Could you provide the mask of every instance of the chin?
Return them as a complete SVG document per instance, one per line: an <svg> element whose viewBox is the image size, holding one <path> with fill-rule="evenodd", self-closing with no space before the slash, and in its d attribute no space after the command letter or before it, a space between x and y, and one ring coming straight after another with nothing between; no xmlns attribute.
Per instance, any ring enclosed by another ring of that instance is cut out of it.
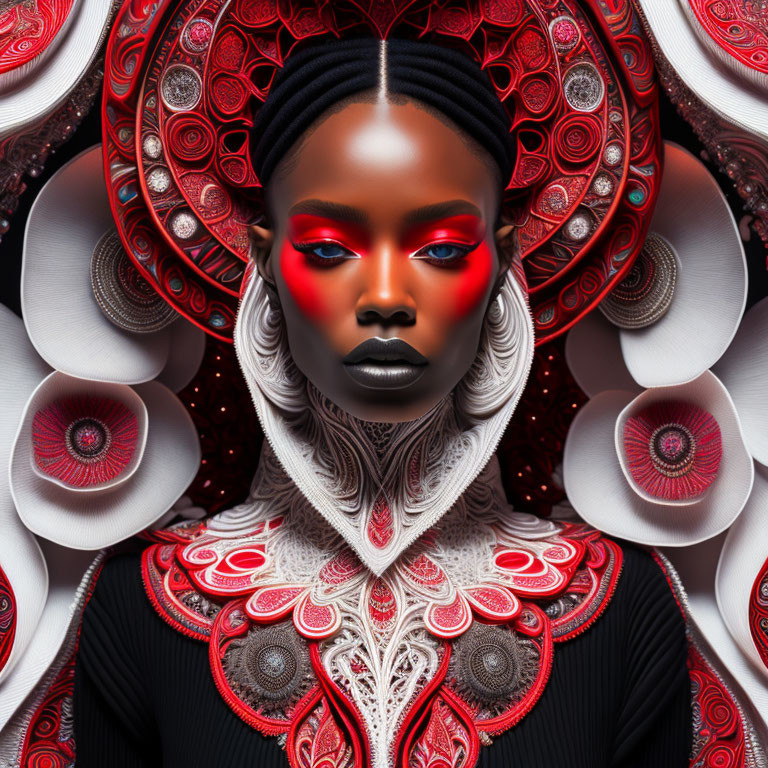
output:
<svg viewBox="0 0 768 768"><path fill-rule="evenodd" d="M434 395L428 398L421 398L410 397L403 391L379 391L367 390L364 396L354 396L349 393L327 392L318 387L321 392L339 408L354 418L361 421L383 423L399 423L415 421L427 415L444 399L445 394Z"/></svg>

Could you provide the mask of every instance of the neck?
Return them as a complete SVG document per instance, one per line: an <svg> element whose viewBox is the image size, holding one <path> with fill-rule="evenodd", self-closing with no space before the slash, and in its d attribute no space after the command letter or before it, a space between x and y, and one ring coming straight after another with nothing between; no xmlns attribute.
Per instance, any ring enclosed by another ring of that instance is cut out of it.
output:
<svg viewBox="0 0 768 768"><path fill-rule="evenodd" d="M419 419L405 423L379 424L357 420L324 397L298 370L290 355L282 313L270 303L262 280L254 279L246 290L239 312L235 335L236 350L269 445L262 460L278 467L282 492L267 490L276 479L260 467L250 504L257 500L276 511L279 504L312 506L340 534L371 570L380 575L407 547L432 526L454 505L490 459L524 387L533 351L531 323L523 293L510 273L496 302L488 312L475 363L450 395ZM246 508L237 516L250 520Z"/></svg>

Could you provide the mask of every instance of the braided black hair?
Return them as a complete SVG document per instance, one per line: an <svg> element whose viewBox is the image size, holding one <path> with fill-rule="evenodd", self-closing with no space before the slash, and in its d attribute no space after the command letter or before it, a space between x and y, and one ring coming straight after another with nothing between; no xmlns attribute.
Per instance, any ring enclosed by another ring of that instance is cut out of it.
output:
<svg viewBox="0 0 768 768"><path fill-rule="evenodd" d="M308 47L288 58L285 65L276 75L268 97L258 113L252 133L251 156L258 179L265 186L277 165L314 121L336 104L357 94L382 87L382 78L386 78L385 89L387 94L398 94L413 98L437 110L464 131L488 152L498 166L504 187L509 179L514 163L514 151L510 137L510 120L487 73L473 59L457 50L425 42L393 38L384 42L374 38L351 38Z"/></svg>

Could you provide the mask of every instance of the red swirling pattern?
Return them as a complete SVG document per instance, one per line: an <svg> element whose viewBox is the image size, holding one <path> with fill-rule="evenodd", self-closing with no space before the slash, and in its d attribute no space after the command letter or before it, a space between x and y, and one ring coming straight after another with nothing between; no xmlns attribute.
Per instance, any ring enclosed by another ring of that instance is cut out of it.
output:
<svg viewBox="0 0 768 768"><path fill-rule="evenodd" d="M749 621L751 636L764 665L768 668L768 560L765 561L756 578L750 594L749 609Z"/></svg>
<svg viewBox="0 0 768 768"><path fill-rule="evenodd" d="M22 67L46 51L62 28L70 13L74 0L37 0L33 3L21 2L15 4L0 14L0 75Z"/></svg>
<svg viewBox="0 0 768 768"><path fill-rule="evenodd" d="M690 6L705 32L724 52L742 64L762 74L768 74L768 7L765 3L748 0L688 0Z"/></svg>
<svg viewBox="0 0 768 768"><path fill-rule="evenodd" d="M722 681L695 646L690 644L688 654L688 666L692 684L694 715L694 749L690 766L723 766L723 768L742 768L747 765L746 752L745 725L740 711Z"/></svg>
<svg viewBox="0 0 768 768"><path fill-rule="evenodd" d="M16 631L17 615L16 601L13 589L5 573L0 567L0 671L6 665L12 649Z"/></svg>

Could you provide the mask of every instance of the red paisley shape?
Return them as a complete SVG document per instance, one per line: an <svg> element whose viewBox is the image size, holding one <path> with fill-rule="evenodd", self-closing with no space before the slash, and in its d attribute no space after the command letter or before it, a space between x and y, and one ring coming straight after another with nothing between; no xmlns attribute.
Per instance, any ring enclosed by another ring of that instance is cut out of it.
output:
<svg viewBox="0 0 768 768"><path fill-rule="evenodd" d="M701 717L696 723L697 731L694 739L695 753L692 757L691 765L722 766L726 768L743 768L747 766L745 727L740 711L722 681L695 646L690 643L688 654L688 665L692 686L694 704Z"/></svg>
<svg viewBox="0 0 768 768"><path fill-rule="evenodd" d="M408 759L403 768L434 768L438 766L448 768L457 768L467 765L473 765L477 762L480 746L478 734L472 722L471 714L461 700L447 690L435 700L430 709L425 712L426 723L423 731L410 747Z"/></svg>
<svg viewBox="0 0 768 768"><path fill-rule="evenodd" d="M574 0L546 0L547 18L536 0L458 0L420 4L405 0L388 3L341 2L319 6L309 0L291 3L233 2L223 9L219 0L167 0L154 7L133 1L123 5L115 27L133 33L109 40L104 117L105 161L112 205L125 246L142 273L176 309L215 336L229 341L247 254L246 228L264 212L261 191L248 159L247 131L268 92L276 67L306 39L366 33L424 38L459 47L487 68L519 138L520 152L504 205L510 219L518 222L525 270L531 289L538 344L558 335L596 305L626 273L642 243L658 189L660 138L650 49L628 0L587 0L594 13L591 20ZM574 60L594 68L580 70L601 80L606 97L585 108L595 110L584 116L569 104L563 78ZM538 218L532 203L563 173L581 181L558 219ZM182 141L176 152L170 128L179 111L197 122L202 142ZM174 71L170 92L180 105L161 98L166 76ZM609 143L621 156L618 162L605 160L600 150ZM145 183L150 167L163 192L155 193ZM556 38L552 38L547 20L560 19ZM583 119L579 129L563 121L574 115ZM194 177L202 163L211 178ZM152 36L163 24L165 31L153 46ZM212 158L208 153L211 132L215 137ZM589 222L570 219L589 212ZM602 196L591 191L598 178ZM196 102L198 88L208 96ZM158 156L148 159L145 145ZM597 125L601 142L594 147ZM145 228L149 213L154 229ZM138 100L140 86L146 98Z"/></svg>
<svg viewBox="0 0 768 768"><path fill-rule="evenodd" d="M16 600L13 589L6 575L0 566L0 671L6 665L12 649L16 631L17 615Z"/></svg>
<svg viewBox="0 0 768 768"><path fill-rule="evenodd" d="M765 561L755 580L750 594L749 609L749 621L751 636L764 665L768 668L768 560Z"/></svg>
<svg viewBox="0 0 768 768"><path fill-rule="evenodd" d="M392 513L388 503L382 495L374 504L371 513L366 529L368 538L376 547L381 549L385 548L390 541L394 533L394 523Z"/></svg>

